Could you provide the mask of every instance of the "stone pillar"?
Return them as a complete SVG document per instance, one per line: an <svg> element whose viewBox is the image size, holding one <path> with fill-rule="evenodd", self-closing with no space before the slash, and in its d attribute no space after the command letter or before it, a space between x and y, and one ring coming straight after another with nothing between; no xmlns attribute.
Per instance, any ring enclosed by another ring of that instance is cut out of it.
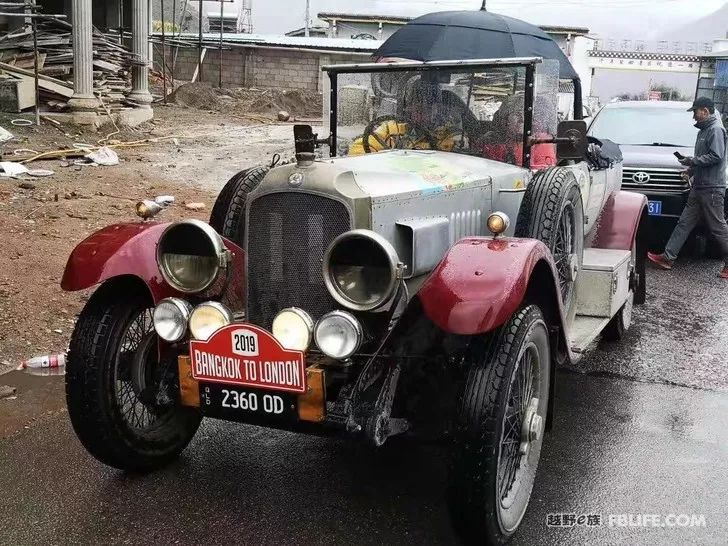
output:
<svg viewBox="0 0 728 546"><path fill-rule="evenodd" d="M92 0L72 0L72 37L73 49L74 93L69 102L71 109L77 112L94 112L99 105L93 94L93 65L92 16Z"/></svg>
<svg viewBox="0 0 728 546"><path fill-rule="evenodd" d="M132 89L127 98L136 103L139 107L149 109L152 102L152 97L149 91L148 75L149 71L149 46L148 41L150 32L149 21L148 0L132 0L132 51L135 63L132 70Z"/></svg>

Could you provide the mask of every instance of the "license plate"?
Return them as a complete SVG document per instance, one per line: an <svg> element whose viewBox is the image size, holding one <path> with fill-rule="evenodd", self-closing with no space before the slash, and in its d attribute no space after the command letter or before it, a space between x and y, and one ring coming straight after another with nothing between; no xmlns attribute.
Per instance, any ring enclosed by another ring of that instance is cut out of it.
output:
<svg viewBox="0 0 728 546"><path fill-rule="evenodd" d="M190 354L193 378L203 383L219 383L239 387L251 387L255 389L268 389L274 391L301 394L306 393L305 355L301 352L284 349L270 333L256 326L248 324L232 324L217 331L206 341L190 341Z"/></svg>
<svg viewBox="0 0 728 546"><path fill-rule="evenodd" d="M297 399L295 395L284 393L276 393L263 390L243 389L221 384L210 384L200 383L200 405L202 412L205 416L240 422L257 423L291 422L298 420L297 405Z"/></svg>
<svg viewBox="0 0 728 546"><path fill-rule="evenodd" d="M661 215L662 209L662 202L660 201L648 201L648 214L650 215L657 216Z"/></svg>

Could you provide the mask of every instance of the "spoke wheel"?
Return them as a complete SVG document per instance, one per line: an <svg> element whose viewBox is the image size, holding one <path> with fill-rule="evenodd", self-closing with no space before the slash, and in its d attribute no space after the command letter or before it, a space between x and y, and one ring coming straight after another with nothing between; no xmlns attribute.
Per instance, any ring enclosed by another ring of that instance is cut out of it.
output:
<svg viewBox="0 0 728 546"><path fill-rule="evenodd" d="M526 511L534 483L541 451L550 393L550 351L548 331L539 307L531 305L523 308L500 330L475 343L468 357L470 367L456 418L456 442L450 474L449 507L455 530L466 543L503 544L515 533Z"/></svg>
<svg viewBox="0 0 728 546"><path fill-rule="evenodd" d="M554 245L553 254L556 267L559 279L559 286L565 308L569 307L571 300L574 295L574 288L577 271L575 271L577 246L575 234L576 232L576 217L573 204L571 202L567 202L562 211L559 221Z"/></svg>
<svg viewBox="0 0 728 546"><path fill-rule="evenodd" d="M179 405L177 369L175 356L159 360L158 337L153 329L151 301L144 288L131 282L113 281L100 287L89 300L79 317L69 348L66 381L66 395L70 419L76 433L84 447L101 462L125 470L148 470L162 466L177 457L193 437L201 420L199 410Z"/></svg>

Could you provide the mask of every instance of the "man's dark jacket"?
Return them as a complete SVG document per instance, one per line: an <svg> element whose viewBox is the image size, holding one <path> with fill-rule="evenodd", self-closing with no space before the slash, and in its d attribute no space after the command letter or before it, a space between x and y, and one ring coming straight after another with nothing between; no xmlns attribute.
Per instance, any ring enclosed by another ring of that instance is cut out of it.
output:
<svg viewBox="0 0 728 546"><path fill-rule="evenodd" d="M726 145L727 135L725 129L715 114L705 120L694 125L699 129L696 142L694 155L690 165L693 178L693 188L697 190L705 190L724 189L726 185Z"/></svg>

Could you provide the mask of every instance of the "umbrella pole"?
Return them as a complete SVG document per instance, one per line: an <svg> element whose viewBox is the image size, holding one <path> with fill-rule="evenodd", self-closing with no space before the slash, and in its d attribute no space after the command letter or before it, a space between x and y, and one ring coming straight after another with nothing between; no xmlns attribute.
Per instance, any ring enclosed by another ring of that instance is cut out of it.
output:
<svg viewBox="0 0 728 546"><path fill-rule="evenodd" d="M486 6L487 0L483 0L481 8L482 11L487 11Z"/></svg>

